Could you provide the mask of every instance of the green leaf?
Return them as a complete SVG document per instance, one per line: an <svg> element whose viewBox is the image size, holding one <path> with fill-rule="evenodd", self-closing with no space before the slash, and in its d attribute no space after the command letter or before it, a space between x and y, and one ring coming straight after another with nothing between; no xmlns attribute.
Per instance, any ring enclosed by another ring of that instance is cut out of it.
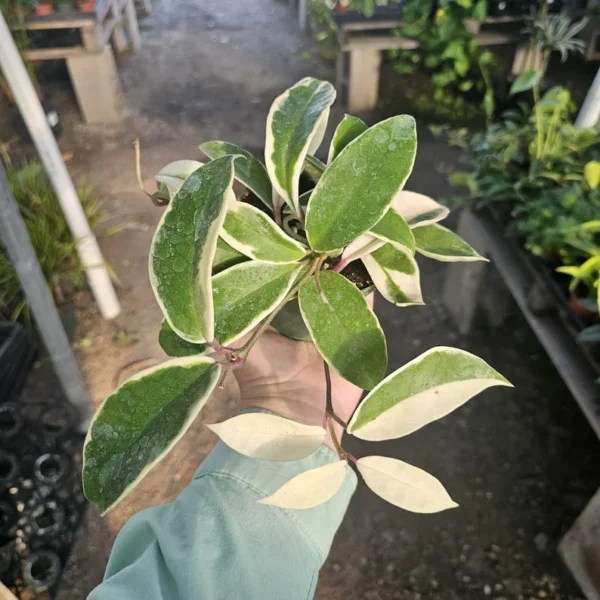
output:
<svg viewBox="0 0 600 600"><path fill-rule="evenodd" d="M417 304L424 304L421 290L419 269L414 257L408 248L387 244L371 254L363 256L362 260L376 287L385 299L398 306L407 306Z"/></svg>
<svg viewBox="0 0 600 600"><path fill-rule="evenodd" d="M589 186L592 190L596 190L600 184L600 161L590 161L585 165L584 170L584 175L585 179Z"/></svg>
<svg viewBox="0 0 600 600"><path fill-rule="evenodd" d="M509 94L510 96L532 89L540 80L542 76L542 72L534 69L535 70L529 70L519 74L512 84Z"/></svg>
<svg viewBox="0 0 600 600"><path fill-rule="evenodd" d="M437 347L426 352L388 376L362 401L349 423L348 432L362 439L376 441L403 437L448 414L482 391L493 386L512 386L506 379L480 358L462 350L445 347Z"/></svg>
<svg viewBox="0 0 600 600"><path fill-rule="evenodd" d="M304 166L304 171L307 176L315 183L317 183L321 177L327 167L328 166L315 156L307 155L305 159Z"/></svg>
<svg viewBox="0 0 600 600"><path fill-rule="evenodd" d="M339 124L334 133L329 150L328 160L328 164L332 163L335 159L346 146L368 129L367 125L360 119L354 116L346 114L343 119Z"/></svg>
<svg viewBox="0 0 600 600"><path fill-rule="evenodd" d="M457 235L444 227L436 224L426 226L417 228L413 230L415 238L417 251L427 257L444 262L475 261L486 261L488 260L477 253L473 248Z"/></svg>
<svg viewBox="0 0 600 600"><path fill-rule="evenodd" d="M415 239L413 233L404 219L396 209L392 206L378 223L370 229L370 234L380 239L395 245L399 245L409 249L414 255L415 249Z"/></svg>
<svg viewBox="0 0 600 600"><path fill-rule="evenodd" d="M312 148L323 134L329 113L329 109L335 98L335 90L330 83L311 78L304 78L273 101L267 120L265 155L265 163L272 183L276 191L295 212L300 215L298 203L298 184L306 155L311 153Z"/></svg>
<svg viewBox="0 0 600 600"><path fill-rule="evenodd" d="M181 357L199 355L203 354L212 348L207 344L195 344L187 341L179 337L173 330L168 323L166 319L163 319L159 333L159 343L161 347L168 356L175 357Z"/></svg>
<svg viewBox="0 0 600 600"><path fill-rule="evenodd" d="M483 106L485 114L489 117L493 116L495 108L495 101L493 89L489 88L485 92L483 102Z"/></svg>
<svg viewBox="0 0 600 600"><path fill-rule="evenodd" d="M212 266L212 275L215 275L237 264L248 261L248 257L233 248L222 239L218 238L215 255Z"/></svg>
<svg viewBox="0 0 600 600"><path fill-rule="evenodd" d="M299 303L303 319L320 354L342 377L364 389L372 389L385 375L387 363L386 341L380 324L361 293L352 283L336 272L324 271L320 273L321 295L313 278L301 287L299 293Z"/></svg>
<svg viewBox="0 0 600 600"><path fill-rule="evenodd" d="M473 8L472 14L472 18L477 21L483 21L487 16L487 0L479 0Z"/></svg>
<svg viewBox="0 0 600 600"><path fill-rule="evenodd" d="M227 206L236 201L232 190L234 157L228 156L216 160L200 168L190 175L165 211L154 236L150 253L150 280L157 300L170 325L179 336L193 343L212 341L214 334L214 318L211 279L211 271L220 229L224 220Z"/></svg>
<svg viewBox="0 0 600 600"><path fill-rule="evenodd" d="M448 208L440 204L431 198L419 193L403 190L397 196L393 202L393 207L405 220L410 228L420 227L438 222L446 218L450 212Z"/></svg>
<svg viewBox="0 0 600 600"><path fill-rule="evenodd" d="M313 341L301 315L297 298L292 298L286 304L273 320L272 325L278 332L288 338L300 341Z"/></svg>
<svg viewBox="0 0 600 600"><path fill-rule="evenodd" d="M193 172L205 164L194 160L179 160L168 164L160 170L155 179L159 185L159 189L164 195L170 199L176 194L183 183Z"/></svg>
<svg viewBox="0 0 600 600"><path fill-rule="evenodd" d="M326 252L341 249L375 225L383 216L412 171L416 150L416 128L414 118L402 114L376 124L349 144L327 169L317 184L309 202L306 218L306 229L310 246L316 250Z"/></svg>
<svg viewBox="0 0 600 600"><path fill-rule="evenodd" d="M286 263L299 262L306 254L306 250L301 244L287 235L270 217L260 210L246 203L236 202L229 206L221 233L221 237L231 246L240 252L253 259L273 263Z"/></svg>
<svg viewBox="0 0 600 600"><path fill-rule="evenodd" d="M242 157L236 160L235 165L235 178L255 194L268 208L272 209L272 198L273 192L269 176L263 164L249 152L234 144L222 141L212 141L201 144L199 149L213 160L228 155L236 155Z"/></svg>
<svg viewBox="0 0 600 600"><path fill-rule="evenodd" d="M255 261L251 261L233 267L213 277L213 286L215 313L215 336L221 345L227 345L241 337L255 326L264 318L284 299L303 267L297 264L272 264Z"/></svg>
<svg viewBox="0 0 600 600"><path fill-rule="evenodd" d="M157 367L143 371L127 381L105 400L92 420L84 445L83 484L85 496L105 513L109 510L137 485L153 466L157 464L183 435L199 412L219 380L221 367L208 357L189 357L171 360Z"/></svg>

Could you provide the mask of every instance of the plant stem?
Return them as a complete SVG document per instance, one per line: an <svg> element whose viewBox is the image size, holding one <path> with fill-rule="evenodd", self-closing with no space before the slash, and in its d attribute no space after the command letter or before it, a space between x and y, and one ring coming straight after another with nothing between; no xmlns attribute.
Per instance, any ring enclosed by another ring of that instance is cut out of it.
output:
<svg viewBox="0 0 600 600"><path fill-rule="evenodd" d="M278 306L262 321L246 344L245 344L238 350L234 352L235 356L240 359L245 360L252 348L277 315L283 308L288 301L296 294L301 285L313 275L320 258L318 255L309 264L307 270L297 282L292 287Z"/></svg>
<svg viewBox="0 0 600 600"><path fill-rule="evenodd" d="M149 197L153 196L145 190L141 170L141 158L140 143L139 138L136 138L133 143L135 152L135 162L136 176L138 185L143 193Z"/></svg>
<svg viewBox="0 0 600 600"><path fill-rule="evenodd" d="M346 454L339 442L336 434L332 419L328 418L327 422L330 435L333 445L340 459L344 458Z"/></svg>
<svg viewBox="0 0 600 600"><path fill-rule="evenodd" d="M345 268L349 263L349 261L341 259L335 266L332 270L335 272L339 273L345 269Z"/></svg>
<svg viewBox="0 0 600 600"><path fill-rule="evenodd" d="M315 271L315 281L318 293L321 299L325 304L329 305L329 302L322 289L320 281L320 271L322 266L327 258L327 255L323 254L319 259Z"/></svg>

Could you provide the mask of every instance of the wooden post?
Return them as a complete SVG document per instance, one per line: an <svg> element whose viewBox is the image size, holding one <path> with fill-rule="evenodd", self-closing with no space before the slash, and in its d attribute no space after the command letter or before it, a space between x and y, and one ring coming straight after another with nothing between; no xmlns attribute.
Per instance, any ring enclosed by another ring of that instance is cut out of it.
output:
<svg viewBox="0 0 600 600"><path fill-rule="evenodd" d="M381 62L381 49L358 48L350 50L350 67L348 87L348 108L349 112L358 112L370 110L376 107L378 98L380 70Z"/></svg>
<svg viewBox="0 0 600 600"><path fill-rule="evenodd" d="M97 123L106 123L118 121L122 106L122 96L113 53L110 46L106 46L101 53L70 57L66 61L76 96L85 121L90 124Z"/></svg>

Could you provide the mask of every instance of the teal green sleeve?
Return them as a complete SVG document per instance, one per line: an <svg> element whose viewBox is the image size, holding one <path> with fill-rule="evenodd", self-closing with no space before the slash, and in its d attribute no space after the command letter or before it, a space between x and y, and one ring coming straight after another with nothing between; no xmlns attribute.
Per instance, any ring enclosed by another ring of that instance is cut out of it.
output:
<svg viewBox="0 0 600 600"><path fill-rule="evenodd" d="M356 476L349 466L342 489L324 505L308 510L286 510L256 503L258 499L270 495L284 483L301 472L333 462L338 458L324 446L306 459L286 463L249 459L219 443L198 469L192 482L173 503L145 510L135 515L120 532L111 554L103 583L90 594L88 600L281 600L309 599L313 597L319 571L328 554L334 536L341 522L356 486Z"/></svg>

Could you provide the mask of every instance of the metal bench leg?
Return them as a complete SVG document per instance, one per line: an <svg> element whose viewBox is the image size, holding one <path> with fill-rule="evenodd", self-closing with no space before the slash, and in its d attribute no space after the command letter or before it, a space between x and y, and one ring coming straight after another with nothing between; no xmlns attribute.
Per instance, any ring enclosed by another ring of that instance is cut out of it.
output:
<svg viewBox="0 0 600 600"><path fill-rule="evenodd" d="M118 121L122 105L121 87L118 77L113 53L110 46L106 46L101 53L84 56L70 57L66 59L67 66L78 103L84 119L86 123L108 123Z"/></svg>
<svg viewBox="0 0 600 600"><path fill-rule="evenodd" d="M359 112L373 109L377 106L381 60L381 50L358 49L350 50L350 61L348 91L348 110L351 112Z"/></svg>
<svg viewBox="0 0 600 600"><path fill-rule="evenodd" d="M307 27L307 0L298 0L298 21L299 27L301 31L305 32Z"/></svg>

